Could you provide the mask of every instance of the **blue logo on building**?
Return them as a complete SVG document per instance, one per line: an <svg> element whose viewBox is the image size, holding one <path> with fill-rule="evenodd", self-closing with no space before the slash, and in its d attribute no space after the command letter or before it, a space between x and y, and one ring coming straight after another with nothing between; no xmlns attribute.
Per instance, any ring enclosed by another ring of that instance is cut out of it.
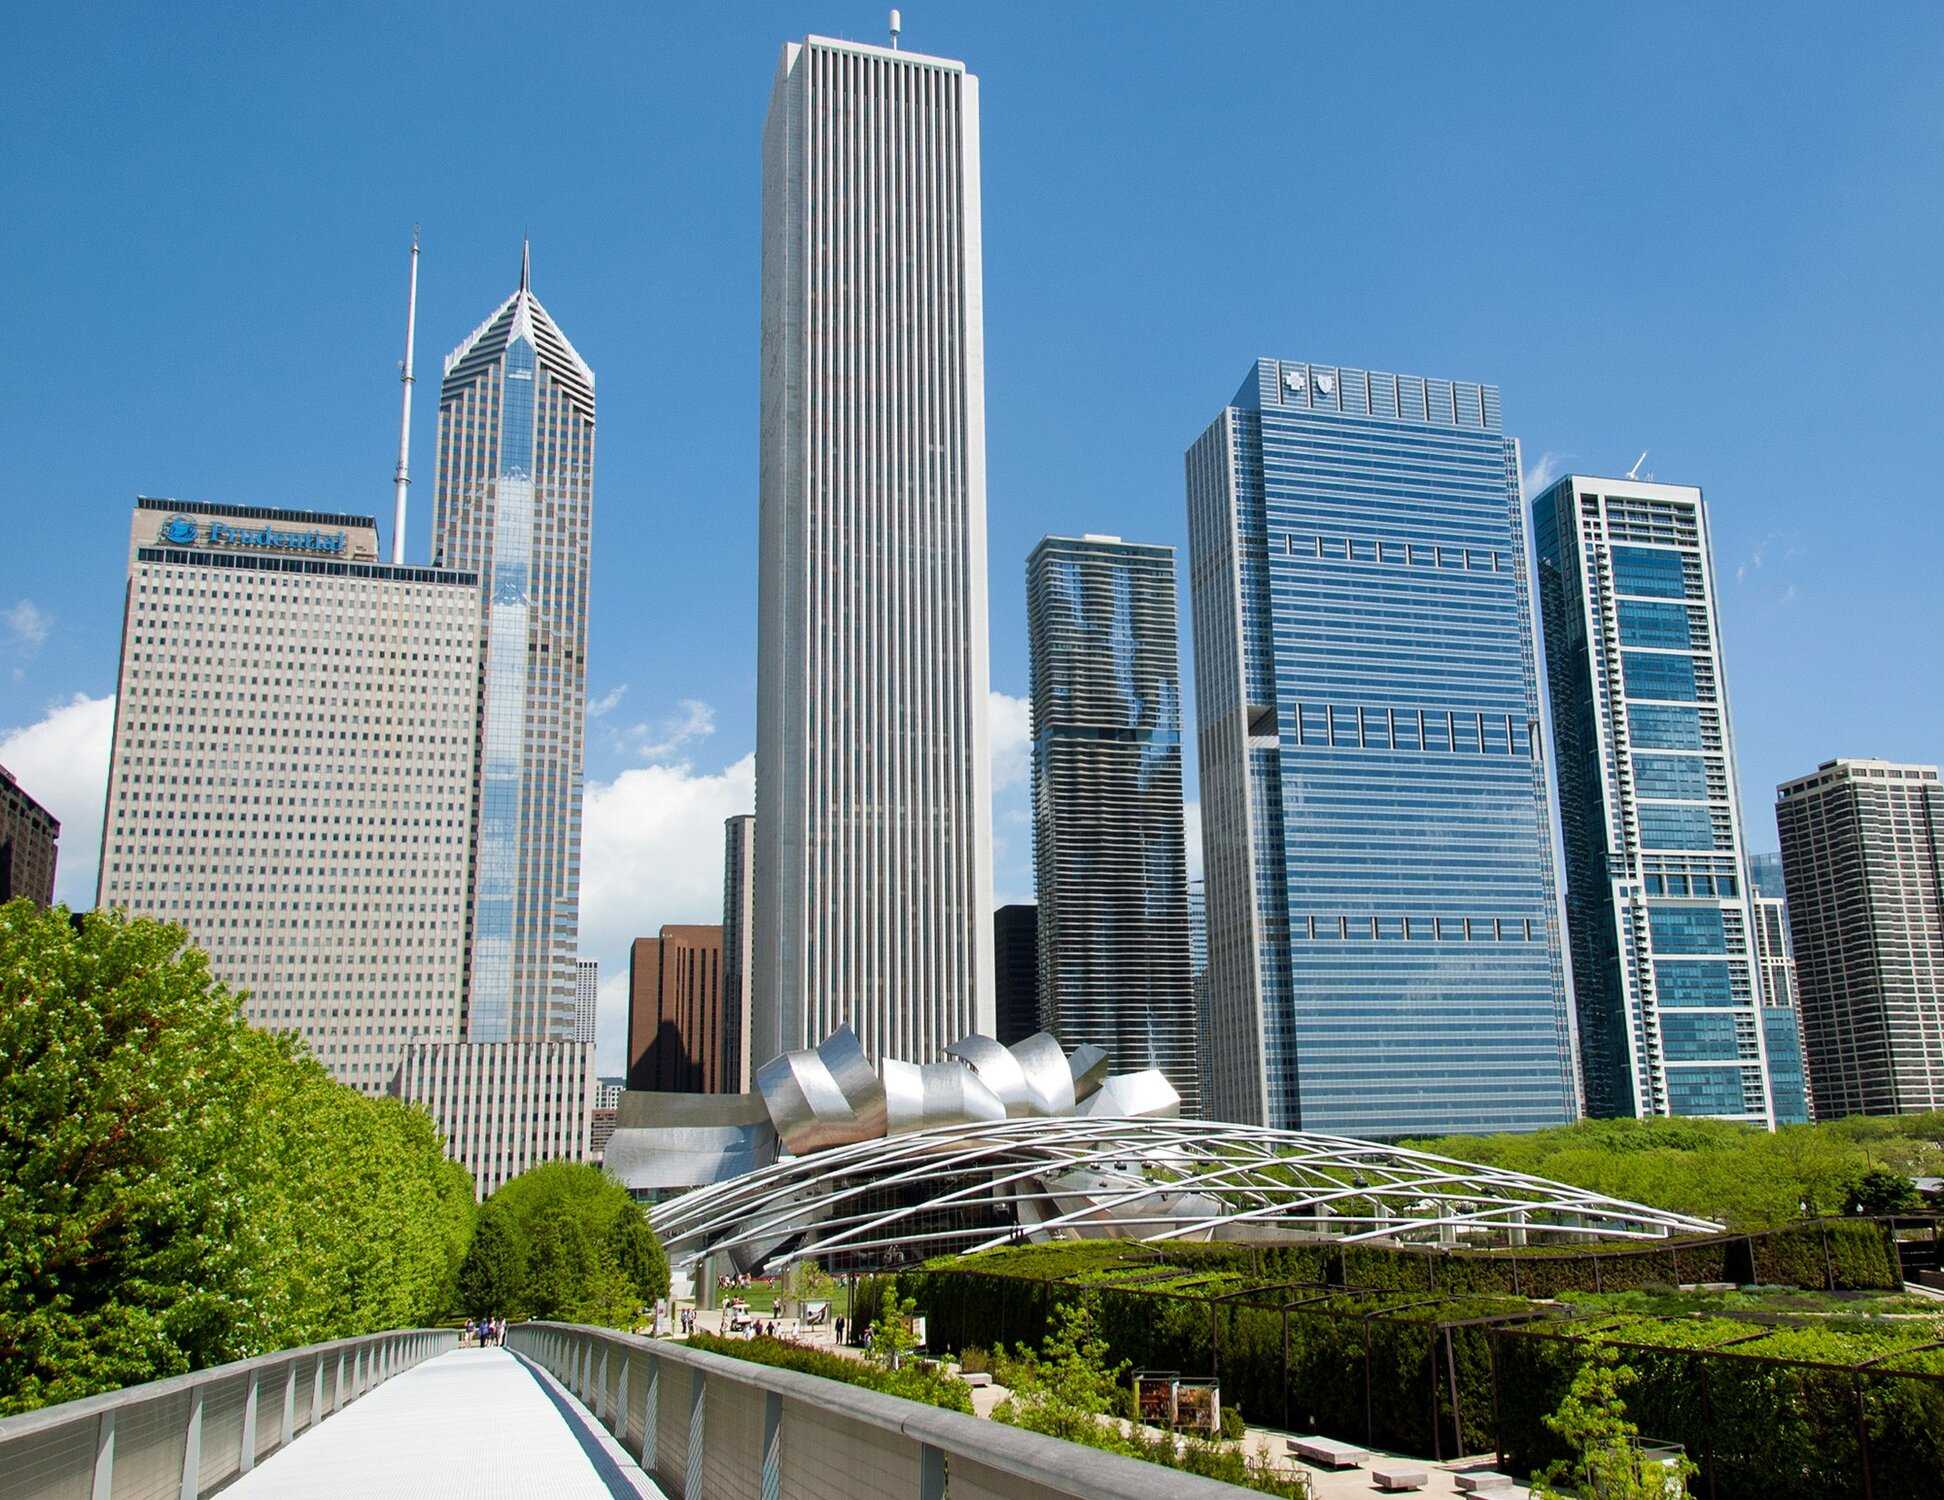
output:
<svg viewBox="0 0 1944 1500"><path fill-rule="evenodd" d="M159 540L172 545L186 546L194 543L197 539L197 526L186 518L178 516L165 523L159 534Z"/></svg>

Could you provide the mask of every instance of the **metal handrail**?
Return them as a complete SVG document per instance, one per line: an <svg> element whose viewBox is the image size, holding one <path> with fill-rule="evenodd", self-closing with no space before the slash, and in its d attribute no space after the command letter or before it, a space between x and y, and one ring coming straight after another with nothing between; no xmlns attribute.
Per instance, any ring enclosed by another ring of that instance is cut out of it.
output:
<svg viewBox="0 0 1944 1500"><path fill-rule="evenodd" d="M0 1500L30 1500L41 1495L72 1494L85 1484L93 1500L112 1500L116 1494L175 1494L186 1500L213 1493L394 1374L458 1345L453 1329L400 1329L295 1348L79 1399L0 1419ZM276 1406L267 1418L262 1409L267 1389ZM283 1374L280 1393L271 1375Z"/></svg>
<svg viewBox="0 0 1944 1500"><path fill-rule="evenodd" d="M678 1471L657 1460L652 1425L663 1365L690 1372L691 1388L659 1399L688 1401L683 1423L692 1434L702 1434L709 1389L722 1385L740 1387L776 1400L765 1408L764 1424L776 1423L746 1457L763 1467L751 1489L773 1495L781 1449L790 1442L785 1412L796 1402L831 1417L903 1438L917 1451L915 1500L943 1500L949 1464L958 1459L1022 1483L1025 1493L1062 1495L1073 1500L1216 1500L1248 1493L1226 1483L829 1379L686 1347L679 1343L586 1326L535 1322L508 1326L508 1346L550 1370L604 1422L646 1471L677 1494L699 1495L699 1472L690 1453ZM649 1377L630 1388L626 1372L635 1355L651 1360ZM647 1417L642 1442L632 1438L632 1421ZM612 1352L621 1355L619 1372L608 1370ZM841 1484L849 1472L830 1476Z"/></svg>

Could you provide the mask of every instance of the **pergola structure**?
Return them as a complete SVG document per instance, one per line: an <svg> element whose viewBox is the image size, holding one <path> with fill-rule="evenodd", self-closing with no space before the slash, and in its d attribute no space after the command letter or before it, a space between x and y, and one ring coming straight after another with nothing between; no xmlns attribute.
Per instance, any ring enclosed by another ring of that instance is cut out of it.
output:
<svg viewBox="0 0 1944 1500"><path fill-rule="evenodd" d="M849 1265L895 1263L950 1251L974 1251L1026 1239L1105 1238L1283 1243L1318 1239L1483 1246L1664 1238L1674 1234L1717 1232L1721 1226L1528 1175L1355 1139L1178 1118L1059 1115L949 1122L784 1157L754 1171L694 1189L651 1210L651 1221L676 1266L717 1254L745 1272L805 1259Z"/></svg>

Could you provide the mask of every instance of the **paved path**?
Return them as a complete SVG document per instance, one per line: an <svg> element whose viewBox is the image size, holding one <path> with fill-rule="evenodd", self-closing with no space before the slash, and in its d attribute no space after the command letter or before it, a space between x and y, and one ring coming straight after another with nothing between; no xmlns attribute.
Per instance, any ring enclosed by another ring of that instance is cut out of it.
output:
<svg viewBox="0 0 1944 1500"><path fill-rule="evenodd" d="M336 1500L352 1496L401 1496L416 1500L481 1500L485 1497L543 1496L569 1500L664 1496L587 1409L546 1372L503 1349L467 1349L447 1353L394 1377L269 1458L225 1492L232 1496Z"/></svg>

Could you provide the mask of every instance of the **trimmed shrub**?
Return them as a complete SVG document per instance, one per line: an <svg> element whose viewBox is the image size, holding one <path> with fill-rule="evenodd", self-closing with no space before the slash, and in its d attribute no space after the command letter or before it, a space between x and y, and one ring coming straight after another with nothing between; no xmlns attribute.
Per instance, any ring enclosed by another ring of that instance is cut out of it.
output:
<svg viewBox="0 0 1944 1500"><path fill-rule="evenodd" d="M698 1331L687 1336L688 1346L705 1351L867 1388L886 1394L968 1414L972 1412L970 1388L964 1381L912 1363L894 1372L869 1361L854 1359L772 1337L726 1338Z"/></svg>

